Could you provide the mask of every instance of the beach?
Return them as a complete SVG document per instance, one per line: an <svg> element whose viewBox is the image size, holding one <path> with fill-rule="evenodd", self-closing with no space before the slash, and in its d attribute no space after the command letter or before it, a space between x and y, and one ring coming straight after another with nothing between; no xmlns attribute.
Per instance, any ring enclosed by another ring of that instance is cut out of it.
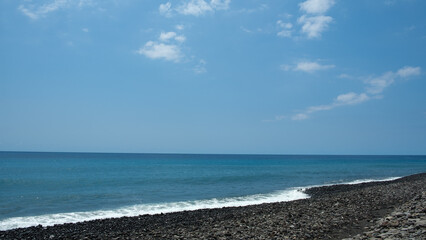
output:
<svg viewBox="0 0 426 240"><path fill-rule="evenodd" d="M179 212L174 213L105 219L44 227L40 225L35 227L14 229L0 232L0 239L343 239L347 238L362 239L368 239L368 234L375 235L386 234L386 230L390 229L393 234L400 234L404 231L408 234L400 239L409 238L420 239L425 237L425 209L426 173L422 173L405 177L391 181L336 185L310 188L304 191L312 197L306 199L284 202L270 203L240 207L232 207ZM411 213L400 209L410 209L413 213L413 220L408 221ZM401 221L392 221L392 217L400 216ZM395 213L399 208L403 213ZM392 223L382 224L387 221Z"/></svg>

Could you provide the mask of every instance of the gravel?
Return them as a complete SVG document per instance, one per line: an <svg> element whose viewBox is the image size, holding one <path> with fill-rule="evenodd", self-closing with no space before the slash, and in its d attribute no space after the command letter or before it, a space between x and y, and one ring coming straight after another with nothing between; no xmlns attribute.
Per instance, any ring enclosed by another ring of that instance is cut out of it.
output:
<svg viewBox="0 0 426 240"><path fill-rule="evenodd" d="M345 240L353 240L376 239L426 239L426 192L422 192L410 201L395 209L391 214L376 221L374 225L368 228L368 230L363 233L350 238L346 238Z"/></svg>

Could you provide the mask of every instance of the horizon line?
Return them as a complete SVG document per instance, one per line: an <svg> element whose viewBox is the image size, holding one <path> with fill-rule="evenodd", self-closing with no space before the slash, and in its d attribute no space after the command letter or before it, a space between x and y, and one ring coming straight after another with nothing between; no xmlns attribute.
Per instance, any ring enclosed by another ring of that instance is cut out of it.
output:
<svg viewBox="0 0 426 240"><path fill-rule="evenodd" d="M426 154L316 154L308 153L310 154L294 153L184 153L168 152L164 153L154 152L99 152L95 151L91 152L87 151L44 151L31 151L23 150L25 151L5 150L0 150L0 153L44 153L48 154L51 153L74 154L118 154L141 155L244 155L267 156L426 156Z"/></svg>

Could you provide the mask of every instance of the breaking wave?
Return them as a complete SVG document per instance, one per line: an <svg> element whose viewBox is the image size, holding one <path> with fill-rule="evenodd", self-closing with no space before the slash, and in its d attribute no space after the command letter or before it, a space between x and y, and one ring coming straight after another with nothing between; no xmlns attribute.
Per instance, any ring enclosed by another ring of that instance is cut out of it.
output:
<svg viewBox="0 0 426 240"><path fill-rule="evenodd" d="M5 230L35 226L40 224L43 226L51 226L56 224L71 223L100 219L121 217L128 216L128 217L146 214L155 214L204 209L244 206L266 203L289 201L300 199L309 198L309 196L302 191L302 188L292 188L287 190L279 191L267 194L261 194L239 197L234 197L219 199L200 200L152 204L141 204L110 210L101 210L82 212L77 212L50 214L37 216L17 217L10 218L0 221L0 230Z"/></svg>

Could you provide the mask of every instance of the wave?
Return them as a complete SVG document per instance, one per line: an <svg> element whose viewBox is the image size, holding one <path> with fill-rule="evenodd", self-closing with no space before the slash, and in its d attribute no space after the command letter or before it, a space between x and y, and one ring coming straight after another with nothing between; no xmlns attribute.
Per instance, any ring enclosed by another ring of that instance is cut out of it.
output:
<svg viewBox="0 0 426 240"><path fill-rule="evenodd" d="M364 179L356 180L349 182L344 183L346 184L358 184L372 182L378 182L391 181L396 180L402 178L400 177L389 177L391 178L379 179Z"/></svg>
<svg viewBox="0 0 426 240"><path fill-rule="evenodd" d="M139 216L137 215L166 213L204 209L245 206L266 203L289 201L307 198L310 197L302 191L302 188L292 188L287 190L279 191L267 194L259 194L247 196L216 199L175 202L169 203L147 204L141 204L119 208L112 210L102 210L83 212L60 213L54 214L49 214L37 216L17 217L10 218L0 221L0 230L7 230L17 228L22 228L40 225L45 226L51 226L56 224L73 223L92 220L109 218Z"/></svg>
<svg viewBox="0 0 426 240"><path fill-rule="evenodd" d="M329 183L318 185L312 185L301 188L299 188L303 191L310 188L319 187L329 186L338 185L346 185L344 184L352 185L365 183L374 182L381 182L397 180L403 177L388 177L390 178L376 179L360 179L346 182L342 180L337 182Z"/></svg>
<svg viewBox="0 0 426 240"><path fill-rule="evenodd" d="M332 184L327 184L303 187L297 187L271 193L267 194L260 194L238 197L234 197L218 199L217 198L205 200L186 201L178 202L150 204L141 204L119 208L112 210L101 210L82 212L61 213L22 217L16 217L5 219L0 221L0 231L18 228L22 228L40 225L45 226L52 226L56 224L73 223L99 219L137 216L147 214L155 214L176 212L227 207L235 207L253 205L265 203L282 202L310 198L304 191L308 188L335 185L335 183ZM393 181L402 177L393 177L382 179L363 179L346 182L337 183L338 184L355 184L371 182L386 181Z"/></svg>

